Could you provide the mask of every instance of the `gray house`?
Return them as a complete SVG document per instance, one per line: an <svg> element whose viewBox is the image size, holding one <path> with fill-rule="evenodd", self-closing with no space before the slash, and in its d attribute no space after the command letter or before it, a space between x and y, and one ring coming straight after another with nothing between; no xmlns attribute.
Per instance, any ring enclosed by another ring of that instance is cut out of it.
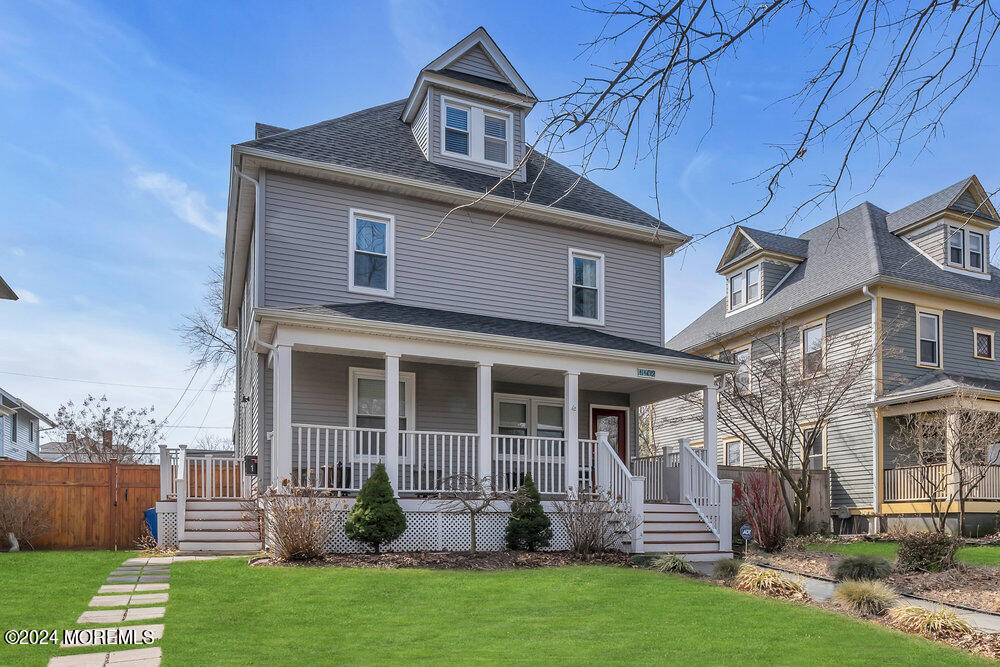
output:
<svg viewBox="0 0 1000 667"><path fill-rule="evenodd" d="M3 279L0 275L0 299L9 300L17 300L18 298L16 294Z"/></svg>
<svg viewBox="0 0 1000 667"><path fill-rule="evenodd" d="M500 488L515 489L530 472L545 500L596 487L628 502L641 521L624 543L634 550L671 550L713 558L729 551L729 517L720 515L721 495L729 490L700 459L692 476L710 490L692 502L669 506L645 506L641 480L625 464L634 439L636 407L693 391L715 392L715 377L730 365L663 347L663 260L688 237L525 145L525 121L537 97L484 29L480 27L421 70L406 98L296 129L257 124L255 139L234 146L226 244L224 325L237 332L240 345L235 430L237 456L257 456L259 472L230 494L245 495L284 480L342 497L349 504L378 463L384 464L411 526L391 548L468 548L469 526L463 517L439 513L433 498L489 476ZM174 508L182 549L233 548L216 534L199 532L191 512L210 511L204 488L176 483L177 475L203 475L197 458L176 452L165 455L164 514ZM501 548L504 521L502 511L480 529L480 547ZM359 549L337 533L331 550ZM702 416L714 434L714 411Z"/></svg>
<svg viewBox="0 0 1000 667"><path fill-rule="evenodd" d="M0 459L27 460L38 459L39 443L39 433L42 422L51 428L52 422L42 413L0 387Z"/></svg>
<svg viewBox="0 0 1000 667"><path fill-rule="evenodd" d="M946 484L955 470L944 460L925 471L913 465L913 453L892 438L904 415L947 409L958 394L976 396L977 410L1000 410L1000 370L994 338L1000 326L1000 272L990 264L990 232L1000 224L997 213L975 175L892 213L866 202L794 238L738 226L719 264L721 299L667 343L669 347L712 357L725 350L739 366L736 385L765 351L757 335L780 322L785 326L785 343L805 374L823 372L882 341L870 370L854 388L864 399L833 415L825 424L800 424L801 429L822 429L808 465L830 469L832 509L851 512L855 530L874 529L880 517L888 526L921 523L929 510L929 495L913 478L926 474ZM682 437L697 447L701 439L699 425L675 417L686 409L684 401L672 400L656 405L653 436L657 448L672 448ZM1000 506L1000 452L988 452L980 463L990 467L989 475L976 490L968 510L990 523ZM719 459L733 465L758 465L762 463L745 441L721 430Z"/></svg>

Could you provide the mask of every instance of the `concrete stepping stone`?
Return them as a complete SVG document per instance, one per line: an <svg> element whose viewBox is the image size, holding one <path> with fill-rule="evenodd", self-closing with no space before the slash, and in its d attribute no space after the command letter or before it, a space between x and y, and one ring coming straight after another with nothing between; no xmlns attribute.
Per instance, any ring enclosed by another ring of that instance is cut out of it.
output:
<svg viewBox="0 0 1000 667"><path fill-rule="evenodd" d="M135 592L165 591L169 589L169 583L146 583L144 584L137 584L135 587Z"/></svg>
<svg viewBox="0 0 1000 667"><path fill-rule="evenodd" d="M115 570L110 573L109 576L121 577L140 576L142 573L141 569L137 569L133 570L130 569L126 570L122 570L118 569L120 570Z"/></svg>
<svg viewBox="0 0 1000 667"><path fill-rule="evenodd" d="M137 607L135 608L130 608L125 611L124 621L148 620L152 619L161 618L165 615L165 607Z"/></svg>
<svg viewBox="0 0 1000 667"><path fill-rule="evenodd" d="M113 595L95 596L90 600L89 605L91 607L120 607L127 606L129 603L130 595L124 594L126 595Z"/></svg>
<svg viewBox="0 0 1000 667"><path fill-rule="evenodd" d="M60 648L69 647L128 644L148 644L163 637L164 624L152 624L148 625L124 626L120 627L116 626L68 631L74 633L60 644Z"/></svg>
<svg viewBox="0 0 1000 667"><path fill-rule="evenodd" d="M168 593L152 593L150 594L133 594L128 604L133 605L162 604L168 601Z"/></svg>
<svg viewBox="0 0 1000 667"><path fill-rule="evenodd" d="M144 565L148 564L149 558L147 557L139 557L135 558L130 558L125 561L121 566Z"/></svg>
<svg viewBox="0 0 1000 667"><path fill-rule="evenodd" d="M173 557L170 556L166 557L149 557L146 564L153 565L168 565L173 562Z"/></svg>
<svg viewBox="0 0 1000 667"><path fill-rule="evenodd" d="M77 623L119 623L123 621L127 610L123 609L114 609L112 610L92 610L83 612L77 620Z"/></svg>
<svg viewBox="0 0 1000 667"><path fill-rule="evenodd" d="M148 566L143 569L142 574L169 574L169 566Z"/></svg>
<svg viewBox="0 0 1000 667"><path fill-rule="evenodd" d="M108 583L134 583L138 582L139 578L138 576L110 576L106 579Z"/></svg>
<svg viewBox="0 0 1000 667"><path fill-rule="evenodd" d="M135 589L135 584L107 584L99 587L98 594L127 593L132 593Z"/></svg>
<svg viewBox="0 0 1000 667"><path fill-rule="evenodd" d="M138 578L138 583L150 583L167 582L170 578L168 574L155 574L151 575L143 575Z"/></svg>
<svg viewBox="0 0 1000 667"><path fill-rule="evenodd" d="M54 667L87 667L103 665L119 665L123 667L130 665L137 667L155 667L160 664L162 653L159 647L144 648L119 651L63 656L52 658L48 664Z"/></svg>

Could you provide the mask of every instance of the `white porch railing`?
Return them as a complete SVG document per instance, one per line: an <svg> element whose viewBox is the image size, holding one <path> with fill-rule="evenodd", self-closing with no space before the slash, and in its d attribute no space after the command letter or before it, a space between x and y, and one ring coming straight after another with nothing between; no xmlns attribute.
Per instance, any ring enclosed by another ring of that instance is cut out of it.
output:
<svg viewBox="0 0 1000 667"><path fill-rule="evenodd" d="M400 431L399 484L398 490L408 492L433 492L467 490L473 478L477 476L478 452L478 435L474 433L463 433L416 431Z"/></svg>
<svg viewBox="0 0 1000 667"><path fill-rule="evenodd" d="M565 439L527 436L492 435L492 450L493 454L492 471L494 482L500 490L514 491L521 485L526 475L530 474L539 492L543 494L556 494L565 492Z"/></svg>
<svg viewBox="0 0 1000 667"><path fill-rule="evenodd" d="M693 506L702 519L719 540L720 551L730 551L732 547L732 480L720 480L708 465L685 441L680 446L680 478L681 498Z"/></svg>
<svg viewBox="0 0 1000 667"><path fill-rule="evenodd" d="M220 457L207 454L203 456L186 455L187 481L187 497L191 499L222 499L243 498L249 495L243 470L243 460L235 457Z"/></svg>
<svg viewBox="0 0 1000 667"><path fill-rule="evenodd" d="M1000 499L1000 465L991 465L987 466L978 466L968 475L974 479L978 479L984 468L987 468L981 482L973 489L970 495L971 499L995 501Z"/></svg>
<svg viewBox="0 0 1000 667"><path fill-rule="evenodd" d="M385 461L385 433L384 429L306 424L292 424L293 440L292 483L297 486L310 486L337 491L359 491L362 485L374 471L376 466Z"/></svg>
<svg viewBox="0 0 1000 667"><path fill-rule="evenodd" d="M935 498L943 498L947 489L947 467L945 463L924 466L919 465L885 469L883 473L883 480L884 484L883 495L885 502L899 502L929 500L932 490Z"/></svg>

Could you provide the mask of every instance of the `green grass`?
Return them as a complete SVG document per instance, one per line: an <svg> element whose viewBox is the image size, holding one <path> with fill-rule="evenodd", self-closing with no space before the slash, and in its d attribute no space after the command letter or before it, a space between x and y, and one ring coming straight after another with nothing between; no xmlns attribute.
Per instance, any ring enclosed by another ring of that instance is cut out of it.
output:
<svg viewBox="0 0 1000 667"><path fill-rule="evenodd" d="M975 664L977 659L956 650L819 609L754 597L706 583L644 570L591 566L495 572L313 568L248 568L242 558L212 561L176 563L171 567L171 588L162 643L165 665L224 664L515 663L766 664Z"/></svg>
<svg viewBox="0 0 1000 667"><path fill-rule="evenodd" d="M37 552L0 553L0 631L23 629L63 630L96 626L90 625L78 626L76 621L112 570L134 554L130 552L88 551L56 552ZM90 649L61 650L52 646L11 646L0 640L0 665L18 664L45 665L53 655L94 651Z"/></svg>
<svg viewBox="0 0 1000 667"><path fill-rule="evenodd" d="M808 545L806 548L810 550L837 553L848 555L871 555L880 556L891 560L895 558L899 545L895 542L855 542L842 544L820 543ZM1000 546L987 546L969 546L959 549L956 556L959 561L972 565L1000 567Z"/></svg>

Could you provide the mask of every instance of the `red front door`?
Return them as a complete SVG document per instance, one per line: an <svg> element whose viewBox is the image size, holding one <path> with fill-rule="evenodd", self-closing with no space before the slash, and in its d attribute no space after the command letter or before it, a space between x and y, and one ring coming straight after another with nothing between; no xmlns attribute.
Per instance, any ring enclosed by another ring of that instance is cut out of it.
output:
<svg viewBox="0 0 1000 667"><path fill-rule="evenodd" d="M591 438L596 438L597 431L607 431L610 444L617 452L622 461L627 462L627 433L626 426L628 409L598 408L594 407L592 411Z"/></svg>

